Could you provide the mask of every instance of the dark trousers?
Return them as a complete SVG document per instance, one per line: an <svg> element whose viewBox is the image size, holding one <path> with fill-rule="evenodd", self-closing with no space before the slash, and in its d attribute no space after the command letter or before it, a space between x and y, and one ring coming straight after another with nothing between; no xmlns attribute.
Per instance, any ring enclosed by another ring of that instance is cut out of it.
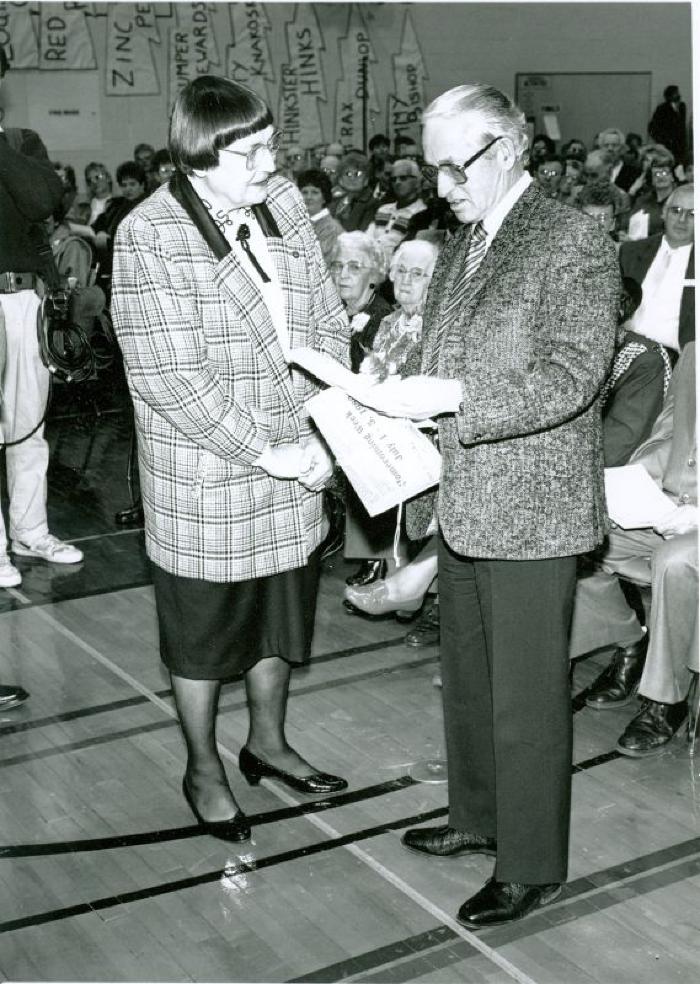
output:
<svg viewBox="0 0 700 984"><path fill-rule="evenodd" d="M572 758L572 721L569 683L568 637L576 578L576 557L528 561L479 560L454 554L440 536L439 550L442 686L448 765L449 818L450 827L497 838L496 880L536 884L566 881L567 870Z"/></svg>

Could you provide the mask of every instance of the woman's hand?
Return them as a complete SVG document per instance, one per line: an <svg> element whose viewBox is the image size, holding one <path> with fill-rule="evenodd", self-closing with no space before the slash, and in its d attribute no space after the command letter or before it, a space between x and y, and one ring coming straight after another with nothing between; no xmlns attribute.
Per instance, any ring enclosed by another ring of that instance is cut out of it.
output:
<svg viewBox="0 0 700 984"><path fill-rule="evenodd" d="M325 444L317 435L313 435L302 445L302 456L299 477L299 482L311 491L318 491L323 488L333 474L333 460Z"/></svg>
<svg viewBox="0 0 700 984"><path fill-rule="evenodd" d="M280 479L296 479L300 476L303 452L300 443L282 445L275 447L268 446L255 463L272 477Z"/></svg>
<svg viewBox="0 0 700 984"><path fill-rule="evenodd" d="M688 504L679 507L674 511L670 518L657 524L654 528L664 539L668 539L694 531L698 528L698 506Z"/></svg>

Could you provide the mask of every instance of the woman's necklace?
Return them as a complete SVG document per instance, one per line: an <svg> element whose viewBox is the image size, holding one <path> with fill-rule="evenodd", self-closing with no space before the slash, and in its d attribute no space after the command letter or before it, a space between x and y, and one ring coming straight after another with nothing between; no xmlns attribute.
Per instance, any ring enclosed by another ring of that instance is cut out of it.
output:
<svg viewBox="0 0 700 984"><path fill-rule="evenodd" d="M249 208L243 208L233 207L229 209L219 208L215 213L213 204L204 198L201 198L202 203L207 209L221 232L225 234L226 228L230 228L236 225L234 217L234 213L242 213L245 218L249 220L253 211Z"/></svg>

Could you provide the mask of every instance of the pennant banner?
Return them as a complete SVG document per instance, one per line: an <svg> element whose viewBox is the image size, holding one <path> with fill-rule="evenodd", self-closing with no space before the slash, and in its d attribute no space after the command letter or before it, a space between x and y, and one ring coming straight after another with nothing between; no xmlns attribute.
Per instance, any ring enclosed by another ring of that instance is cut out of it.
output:
<svg viewBox="0 0 700 984"><path fill-rule="evenodd" d="M374 132L376 118L380 111L375 84L371 72L371 67L377 60L359 5L351 4L346 35L338 41L340 54L341 76L336 87L335 139L347 146L366 149L363 145L364 129L362 121L366 121L367 138Z"/></svg>
<svg viewBox="0 0 700 984"><path fill-rule="evenodd" d="M35 32L32 14L28 3L17 3L0 1L0 45L4 48L12 69L27 69L39 67L39 45L38 38Z"/></svg>
<svg viewBox="0 0 700 984"><path fill-rule="evenodd" d="M179 3L175 4L177 26L190 34L197 54L196 65L196 74L208 74L213 66L220 66L220 60L212 14L211 5L203 2Z"/></svg>
<svg viewBox="0 0 700 984"><path fill-rule="evenodd" d="M233 43L226 50L226 77L250 87L260 95L268 105L272 106L272 97L269 84L275 81L268 40L271 24L263 3L254 2L229 4L229 9Z"/></svg>
<svg viewBox="0 0 700 984"><path fill-rule="evenodd" d="M92 4L82 3L43 3L39 3L40 26L40 55L39 66L42 70L95 69L97 65L93 43L86 17L93 14Z"/></svg>
<svg viewBox="0 0 700 984"><path fill-rule="evenodd" d="M387 115L388 133L392 141L398 136L409 136L420 145L421 117L426 102L425 91L425 82L428 77L413 24L408 10L405 17L399 53L392 57L394 82L394 91L388 96Z"/></svg>
<svg viewBox="0 0 700 984"><path fill-rule="evenodd" d="M107 31L107 59L105 89L107 96L136 95L153 95L160 93L160 88L151 44L160 44L160 34L156 19L155 4L133 3L111 3L108 8Z"/></svg>
<svg viewBox="0 0 700 984"><path fill-rule="evenodd" d="M199 53L196 47L196 40L190 32L179 28L169 28L168 59L168 106L170 111L182 88L198 74L197 68Z"/></svg>
<svg viewBox="0 0 700 984"><path fill-rule="evenodd" d="M320 108L320 103L327 100L326 88L322 65L322 53L325 49L323 38L317 16L311 4L303 3L295 5L294 19L286 25L286 36L289 62L282 66L277 121L283 132L283 146L299 145L309 147L324 142Z"/></svg>

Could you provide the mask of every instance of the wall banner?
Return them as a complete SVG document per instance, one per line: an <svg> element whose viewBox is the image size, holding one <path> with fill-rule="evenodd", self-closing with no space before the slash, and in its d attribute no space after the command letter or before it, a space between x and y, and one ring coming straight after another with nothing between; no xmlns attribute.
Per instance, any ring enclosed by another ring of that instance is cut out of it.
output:
<svg viewBox="0 0 700 984"><path fill-rule="evenodd" d="M29 3L7 2L3 0L0 4L0 45L4 48L12 69L30 69L39 67L39 44Z"/></svg>
<svg viewBox="0 0 700 984"><path fill-rule="evenodd" d="M312 4L301 3L295 5L294 18L285 27L289 62L281 66L281 76L277 122L283 133L283 146L300 145L308 148L324 142L320 107L319 103L328 101L322 63L322 53L325 49L323 38L317 16Z"/></svg>
<svg viewBox="0 0 700 984"><path fill-rule="evenodd" d="M160 88L151 44L160 44L160 33L155 14L155 4L145 3L110 3L107 14L107 60L105 82L105 91L108 96L137 95L154 95L160 93Z"/></svg>
<svg viewBox="0 0 700 984"><path fill-rule="evenodd" d="M220 59L212 16L211 5L203 2L184 3L180 2L175 5L177 26L191 35L197 56L196 61L196 74L209 74L213 66L220 66Z"/></svg>
<svg viewBox="0 0 700 984"><path fill-rule="evenodd" d="M335 139L347 146L363 149L363 94L367 95L367 138L371 137L376 128L375 121L380 111L375 84L372 75L371 67L377 60L359 4L351 4L346 35L338 40L341 69L341 76L336 87Z"/></svg>
<svg viewBox="0 0 700 984"><path fill-rule="evenodd" d="M87 16L93 16L92 3L41 3L39 5L40 25L40 54L39 67L43 70L72 70L97 69L97 63L92 38L88 27Z"/></svg>
<svg viewBox="0 0 700 984"><path fill-rule="evenodd" d="M227 47L225 76L250 87L260 95L268 105L272 106L272 97L270 86L275 80L268 39L271 24L263 3L254 2L230 3L229 8L232 36L232 44Z"/></svg>
<svg viewBox="0 0 700 984"><path fill-rule="evenodd" d="M428 77L418 41L409 11L406 11L399 53L392 57L394 82L394 91L389 94L387 106L387 123L389 136L392 140L399 135L413 138L420 147L421 116L426 103L425 82Z"/></svg>

